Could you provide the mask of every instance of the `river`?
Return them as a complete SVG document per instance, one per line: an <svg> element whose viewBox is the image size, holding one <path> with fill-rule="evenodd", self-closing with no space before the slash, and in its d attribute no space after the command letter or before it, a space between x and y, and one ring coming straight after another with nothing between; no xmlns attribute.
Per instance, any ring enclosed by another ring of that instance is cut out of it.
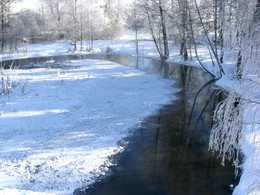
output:
<svg viewBox="0 0 260 195"><path fill-rule="evenodd" d="M239 180L234 178L234 169L228 161L224 167L222 166L220 160L208 150L209 135L211 130L213 111L219 101L225 97L215 87L213 78L199 68L189 67L180 64L168 63L162 63L156 60L145 58L137 58L126 56L104 55L86 55L82 56L60 56L44 58L21 59L13 62L15 66L27 64L26 68L33 68L48 60L61 61L75 59L83 59L87 58L108 60L143 70L149 73L158 73L163 77L175 80L173 87L182 89L179 93L175 94L178 98L169 104L162 107L157 113L147 118L135 128L126 140L123 140L121 144L129 143L124 152L110 158L117 165L110 167L110 171L107 176L98 178L97 182L89 187L75 190L74 195L83 195L87 194L96 195L180 195L220 195L231 194L232 190L230 184L236 185ZM52 63L46 64L51 67Z"/></svg>

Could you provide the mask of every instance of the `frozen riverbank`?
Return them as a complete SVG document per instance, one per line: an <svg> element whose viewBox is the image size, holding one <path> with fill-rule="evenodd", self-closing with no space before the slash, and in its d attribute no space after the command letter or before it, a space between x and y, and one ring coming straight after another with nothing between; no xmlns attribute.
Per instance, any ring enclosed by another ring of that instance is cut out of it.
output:
<svg viewBox="0 0 260 195"><path fill-rule="evenodd" d="M66 63L71 68L55 69L37 69L17 70L19 86L9 95L1 97L1 115L0 120L1 124L0 141L1 151L0 184L1 182L0 194L8 193L8 188L37 192L59 194L70 194L76 188L90 184L94 181L95 177L106 172L106 166L110 164L107 157L123 150L116 142L127 136L129 128L137 124L145 117L153 113L163 105L174 99L173 92L178 90L171 87L174 81L161 78L159 75L147 74L143 72L111 62L94 60L85 60L81 61L73 61Z"/></svg>

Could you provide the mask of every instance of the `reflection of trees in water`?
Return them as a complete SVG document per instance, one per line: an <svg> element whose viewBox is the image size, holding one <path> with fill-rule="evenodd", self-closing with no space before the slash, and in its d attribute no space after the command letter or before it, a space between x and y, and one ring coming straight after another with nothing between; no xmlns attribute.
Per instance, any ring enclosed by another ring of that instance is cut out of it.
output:
<svg viewBox="0 0 260 195"><path fill-rule="evenodd" d="M218 91L213 89L214 82L215 80L211 77L205 74L201 70L182 65L157 61L150 59L149 64L149 71L155 72L159 72L163 77L173 79L176 81L175 86L182 89L179 94L180 100L180 106L179 113L180 119L183 123L180 123L181 127L184 131L186 136L186 144L189 145L193 142L197 143L201 142L205 143L208 142L209 133L209 129L212 125L212 117L213 111L221 95ZM199 136L199 141L197 139Z"/></svg>
<svg viewBox="0 0 260 195"><path fill-rule="evenodd" d="M188 133L187 128L189 116L192 106L187 103L189 101L180 98L175 104L165 107L154 120L153 128L148 128L153 137L154 142L151 144L152 148L146 157L144 163L149 173L147 176L149 182L152 187L153 192L160 192L163 194L224 194L225 190L219 186L232 182L233 178L233 170L228 166L222 167L219 162L208 150L208 140L201 143L186 145ZM194 134L190 136L191 141L196 142L201 135L203 133L208 135L210 131L200 132L199 128L204 128L204 126L198 128L194 124ZM201 108L200 111L211 113L210 109L205 109ZM209 123L209 121L204 120L200 123ZM166 188L162 189L162 184L166 186ZM208 86L203 89L207 91ZM214 98L211 99L214 103ZM209 107L209 102L206 106ZM202 94L203 90L199 93ZM209 94L210 97L213 94ZM162 193L166 191L168 193ZM196 122L195 118L193 121ZM184 90L182 92L183 95Z"/></svg>
<svg viewBox="0 0 260 195"><path fill-rule="evenodd" d="M198 123L202 120L204 120L203 115L205 115L210 114L208 115L211 116L211 112L212 113L212 115L216 105L216 101L218 98L218 94L219 94L216 90L212 90L212 84L214 84L215 80L214 78L206 83L199 89L194 98L188 122L188 128L187 126L188 133L187 137L186 144L191 144L191 143L195 129L196 126L200 124ZM200 95L203 96L205 95L205 91L204 93L205 90L208 97L208 100L204 101L203 104L199 104L199 107L197 103L197 102L200 97ZM211 118L212 117L208 117L208 120L210 120L210 126L212 125L212 121Z"/></svg>
<svg viewBox="0 0 260 195"><path fill-rule="evenodd" d="M160 73L168 78L172 78L176 79L176 86L181 88L182 90L179 94L181 107L179 111L180 119L182 121L181 125L182 129L186 132L186 144L191 144L192 140L196 140L200 136L200 141L204 142L208 142L209 128L212 124L212 114L217 102L218 102L221 95L218 91L213 89L214 83L215 80L210 77L205 76L202 71L195 68L188 67L183 65L170 65L165 63L161 65Z"/></svg>
<svg viewBox="0 0 260 195"><path fill-rule="evenodd" d="M212 185L215 179L225 177L224 174L218 173L222 168L215 159L208 151L208 146L209 130L212 123L212 113L221 95L217 91L212 88L215 81L214 79L202 79L201 71L196 69L185 66L174 66L162 62L160 66L156 66L156 70L162 75L167 78L172 78L176 79L176 87L183 88L179 94L179 98L171 109L172 114L166 115L163 113L157 118L159 126L155 131L154 136L155 141L151 159L152 165L152 173L150 179L155 191L158 186L154 186L159 178L163 180L169 177L167 188L167 192L181 193L203 193L205 190L214 194L214 185L209 187L207 184ZM199 178L200 182L196 182ZM215 170L212 170L213 166Z"/></svg>
<svg viewBox="0 0 260 195"><path fill-rule="evenodd" d="M159 73L166 78L174 79L174 86L183 89L177 95L178 99L161 109L157 115L148 118L136 131L136 137L132 143L133 151L129 153L129 145L128 150L125 154L126 164L123 168L119 166L119 170L118 175L114 177L112 181L107 183L100 189L100 193L93 194L123 194L127 191L130 195L138 193L147 194L228 194L226 190L222 188L222 185L229 184L233 181L233 171L231 166L222 167L219 162L208 150L208 146L209 128L212 124L212 111L220 97L217 91L211 88L214 84L214 80L199 69L168 63L163 63L149 59L138 59L134 58L134 65L140 69L145 71ZM117 62L122 62L125 60L113 58Z"/></svg>

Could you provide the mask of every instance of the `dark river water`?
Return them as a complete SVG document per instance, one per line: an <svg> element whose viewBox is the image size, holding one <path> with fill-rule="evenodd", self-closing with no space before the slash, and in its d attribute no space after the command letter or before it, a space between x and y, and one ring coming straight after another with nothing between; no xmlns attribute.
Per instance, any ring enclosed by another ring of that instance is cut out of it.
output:
<svg viewBox="0 0 260 195"><path fill-rule="evenodd" d="M95 59L103 59L138 68L147 72L158 73L164 77L175 80L173 86L182 89L179 93L174 95L178 98L167 105L166 105L153 115L147 118L139 125L134 129L131 130L131 135L124 141L129 143L124 152L110 158L116 165L110 168L110 174L104 177L98 178L98 181L88 188L76 189L74 195L84 195L88 194L93 195L220 195L231 194L230 184L236 185L239 178L234 179L234 168L227 162L225 166L222 166L220 160L208 150L208 144L210 131L212 123L212 113L217 103L223 98L221 93L214 88L214 79L200 69L184 66L179 64L165 63L150 59L143 58L137 59L133 57L121 56L93 55L86 55L84 56L63 56L48 58L39 58L19 60L14 62L14 64L33 64L52 59L56 61L90 58Z"/></svg>

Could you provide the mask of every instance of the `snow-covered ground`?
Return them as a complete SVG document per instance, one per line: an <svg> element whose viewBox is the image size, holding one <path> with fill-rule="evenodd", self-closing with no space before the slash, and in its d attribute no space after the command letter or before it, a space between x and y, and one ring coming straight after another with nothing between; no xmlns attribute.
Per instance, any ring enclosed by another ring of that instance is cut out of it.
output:
<svg viewBox="0 0 260 195"><path fill-rule="evenodd" d="M17 70L18 87L9 95L0 97L1 104L0 108L1 112L0 119L1 128L0 135L0 194L7 194L15 192L19 194L43 193L62 194L70 194L77 188L91 184L97 176L106 172L106 168L110 163L106 157L121 151L123 147L116 143L128 135L128 131L136 125L145 117L153 113L163 105L174 99L173 93L175 89L171 87L174 81L163 79L159 75L147 74L138 70L107 61L89 60L64 62L65 69L40 69ZM75 66L75 68L66 69L66 65ZM29 190L28 192L16 191L17 190Z"/></svg>
<svg viewBox="0 0 260 195"><path fill-rule="evenodd" d="M93 182L93 177L106 171L99 169L100 165L109 164L106 157L123 149L116 143L128 134L128 129L135 125L146 116L154 112L163 104L168 103L173 97L169 95L175 90L169 87L173 81L165 80L154 75L148 75L142 72L109 62L84 60L86 61L73 61L66 65L76 65L75 69L62 70L54 69L19 70L20 87L8 96L1 96L0 116L1 130L1 149L0 194L9 194L10 189L18 194L27 194L45 192L57 194L70 193L73 189ZM235 195L248 194L248 190L253 184L259 186L260 146L259 124L253 127L248 124L248 131L244 132L241 146L246 158L243 167L243 173L239 185L235 190ZM0 60L20 58L74 54L70 48L74 47L69 43L56 42L58 43L45 43L25 45L24 49L19 53L11 53L2 55ZM107 52L124 55L135 55L135 43L127 37L119 40L94 41L94 53L103 53ZM235 72L231 53L227 58L229 63L225 64L226 75L219 80L218 85L232 89L236 85L230 76ZM148 40L139 41L139 50L141 56L158 57L154 44ZM176 47L171 47L170 61L182 62ZM205 64L210 63L210 57L204 48L199 49L201 59ZM255 114L248 115L259 121L259 105L255 104ZM196 60L185 64L199 66ZM16 189L33 191L22 191L18 193ZM253 193L260 194L260 190ZM259 94L256 88L255 95Z"/></svg>

